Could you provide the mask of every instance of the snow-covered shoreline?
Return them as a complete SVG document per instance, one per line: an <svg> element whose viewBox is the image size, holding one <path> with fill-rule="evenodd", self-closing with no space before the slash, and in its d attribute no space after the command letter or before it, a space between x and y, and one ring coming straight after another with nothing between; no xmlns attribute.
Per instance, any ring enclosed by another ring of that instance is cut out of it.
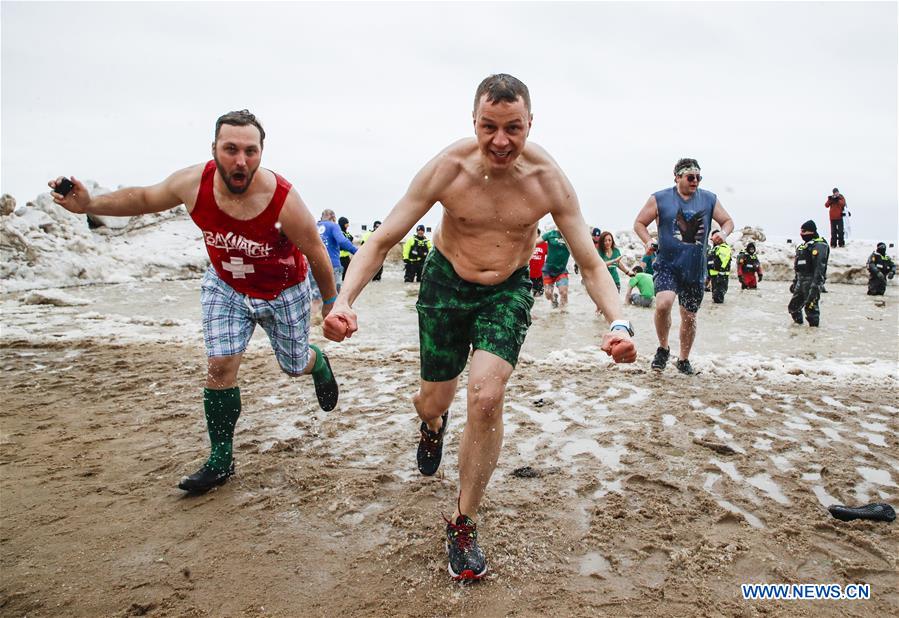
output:
<svg viewBox="0 0 899 618"><path fill-rule="evenodd" d="M132 218L126 222L108 221L111 225L90 230L84 216L72 214L55 205L47 192L30 202L14 208L10 197L3 196L5 207L0 216L0 250L3 258L0 262L0 284L4 293L95 284L169 280L196 277L206 269L208 260L199 231L182 207L162 213ZM737 228L730 239L736 253L750 240L755 240L766 279L774 281L792 279L792 265L795 246L785 240L759 240L766 237L759 227ZM835 283L866 284L867 280L866 262L877 241L851 239L846 247L832 250L828 271L828 281ZM618 231L615 237L627 263L634 263L642 254L642 246L632 231ZM95 183L88 183L92 193L107 192ZM896 260L896 248L891 246L889 252Z"/></svg>

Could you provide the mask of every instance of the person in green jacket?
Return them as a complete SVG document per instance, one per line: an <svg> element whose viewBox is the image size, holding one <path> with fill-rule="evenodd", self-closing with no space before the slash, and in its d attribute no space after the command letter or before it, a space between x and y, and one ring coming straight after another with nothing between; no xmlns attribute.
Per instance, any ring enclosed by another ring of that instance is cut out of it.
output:
<svg viewBox="0 0 899 618"><path fill-rule="evenodd" d="M425 259L431 249L431 241L425 237L425 225L417 225L416 234L408 239L404 245L403 250L403 258L405 265L404 281L407 282L421 281L421 276Z"/></svg>
<svg viewBox="0 0 899 618"><path fill-rule="evenodd" d="M722 304L728 288L732 257L732 248L725 242L724 237L716 230L712 235L713 244L707 255L707 264L713 302L717 304Z"/></svg>
<svg viewBox="0 0 899 618"><path fill-rule="evenodd" d="M645 273L640 265L633 266L633 275L629 281L629 287L626 295L626 299L629 304L641 307L650 307L653 301L655 293L654 283L652 275Z"/></svg>
<svg viewBox="0 0 899 618"><path fill-rule="evenodd" d="M620 250L616 247L614 237L610 232L606 231L601 233L598 253L605 263L620 293L621 286L618 272L619 268L629 276L632 274L630 270L626 265L622 263L623 258Z"/></svg>
<svg viewBox="0 0 899 618"><path fill-rule="evenodd" d="M547 255L542 269L545 297L551 301L553 308L560 308L564 310L568 302L568 292L569 274L567 270L567 266L570 256L570 250L564 238L559 230L553 229L540 236L541 240L547 242ZM558 295L554 292L558 289Z"/></svg>

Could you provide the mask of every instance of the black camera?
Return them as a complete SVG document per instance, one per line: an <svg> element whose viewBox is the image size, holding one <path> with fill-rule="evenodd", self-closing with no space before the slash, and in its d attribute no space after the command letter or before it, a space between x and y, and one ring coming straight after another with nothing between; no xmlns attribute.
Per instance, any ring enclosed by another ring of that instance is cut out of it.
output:
<svg viewBox="0 0 899 618"><path fill-rule="evenodd" d="M54 191L64 197L74 188L74 184L67 178L63 177L56 185Z"/></svg>

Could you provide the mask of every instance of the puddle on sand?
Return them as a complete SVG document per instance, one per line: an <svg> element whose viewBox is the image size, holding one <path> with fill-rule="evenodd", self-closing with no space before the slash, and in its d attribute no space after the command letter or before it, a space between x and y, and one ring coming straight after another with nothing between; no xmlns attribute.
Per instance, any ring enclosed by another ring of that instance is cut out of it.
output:
<svg viewBox="0 0 899 618"><path fill-rule="evenodd" d="M771 498L781 504L786 505L790 504L789 500L782 492L780 488L767 473L761 473L747 479L750 484L766 493Z"/></svg>
<svg viewBox="0 0 899 618"><path fill-rule="evenodd" d="M759 518L744 510L724 499L717 499L716 502L723 508L731 512L742 515L751 526L757 528L761 529L766 528Z"/></svg>
<svg viewBox="0 0 899 618"><path fill-rule="evenodd" d="M820 504L825 507L825 508L835 504L840 504L840 502L826 491L822 485L813 485L812 490Z"/></svg>
<svg viewBox="0 0 899 618"><path fill-rule="evenodd" d="M863 421L859 421L859 424L864 428L870 431L875 432L884 433L890 431L886 424L880 423L871 423ZM876 416L874 415L868 415L871 416Z"/></svg>
<svg viewBox="0 0 899 618"><path fill-rule="evenodd" d="M531 461L535 456L537 445L544 437L542 434L538 434L526 439L518 441L516 444L517 449L520 457L526 461Z"/></svg>
<svg viewBox="0 0 899 618"><path fill-rule="evenodd" d="M856 468L859 474L869 483L892 487L898 487L892 480L889 471L869 467L861 466Z"/></svg>
<svg viewBox="0 0 899 618"><path fill-rule="evenodd" d="M751 406L745 403L741 402L731 402L727 407L728 410L733 409L737 409L741 411L748 417L757 417L757 415Z"/></svg>
<svg viewBox="0 0 899 618"><path fill-rule="evenodd" d="M355 526L363 522L367 515L379 512L383 510L383 505L379 503L371 503L362 509L355 511L351 511L341 515L338 519L342 524Z"/></svg>
<svg viewBox="0 0 899 618"><path fill-rule="evenodd" d="M866 438L869 443L876 446L887 447L887 445L884 437L882 434L865 432L860 432L856 434L859 437Z"/></svg>
<svg viewBox="0 0 899 618"><path fill-rule="evenodd" d="M706 476L703 486L703 490L710 494L716 501L717 504L728 511L743 516L748 523L753 527L761 529L765 527L763 523L759 518L745 510L722 498L713 490L715 483L721 478L720 474L709 472ZM711 461L715 463L716 459ZM718 466L723 470L722 466ZM734 470L734 474L738 475Z"/></svg>
<svg viewBox="0 0 899 618"><path fill-rule="evenodd" d="M618 444L606 447L602 447L594 440L590 438L580 438L567 443L560 449L560 456L569 462L574 456L585 453L591 454L603 464L613 470L617 471L621 470L621 457L627 453L626 447L621 444Z"/></svg>
<svg viewBox="0 0 899 618"><path fill-rule="evenodd" d="M768 451L772 450L772 446L773 440L762 438L757 438L752 447L758 450Z"/></svg>
<svg viewBox="0 0 899 618"><path fill-rule="evenodd" d="M778 455L770 455L769 458L779 470L784 472L792 470L794 466L787 457L782 456Z"/></svg>
<svg viewBox="0 0 899 618"><path fill-rule="evenodd" d="M544 412L539 412L528 407L514 402L510 402L508 407L526 416L533 422L539 425L542 432L553 433L559 433L566 429L571 422L561 419L558 413L552 411Z"/></svg>
<svg viewBox="0 0 899 618"><path fill-rule="evenodd" d="M610 570L610 565L607 559L597 552L589 552L580 558L579 574L582 576L605 576Z"/></svg>
<svg viewBox="0 0 899 618"><path fill-rule="evenodd" d="M624 477L613 480L615 481L601 481L601 487L592 494L592 498L597 499L601 498L610 493L623 494L622 484L624 480Z"/></svg>

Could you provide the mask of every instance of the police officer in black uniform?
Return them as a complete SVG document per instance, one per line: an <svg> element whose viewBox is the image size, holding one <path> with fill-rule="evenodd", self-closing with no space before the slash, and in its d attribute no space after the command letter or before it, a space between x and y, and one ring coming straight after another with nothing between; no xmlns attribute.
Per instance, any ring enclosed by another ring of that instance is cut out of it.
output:
<svg viewBox="0 0 899 618"><path fill-rule="evenodd" d="M827 263L829 255L829 247L827 241L818 235L815 221L809 220L802 225L800 234L804 243L797 246L794 265L795 275L790 290L793 294L788 306L788 311L796 324L803 324L802 309L810 327L818 327L820 319L820 295L824 282Z"/></svg>
<svg viewBox="0 0 899 618"><path fill-rule="evenodd" d="M887 246L883 241L877 244L876 249L868 259L867 266L869 273L868 289L867 295L884 295L886 290L887 283L887 279L892 279L895 275L896 271L896 267L895 263L890 256L886 255Z"/></svg>
<svg viewBox="0 0 899 618"><path fill-rule="evenodd" d="M408 283L416 280L421 281L421 276L423 269L424 261L431 249L431 241L425 237L425 225L418 225L416 229L416 234L407 240L403 248L403 257L405 265L404 281Z"/></svg>

